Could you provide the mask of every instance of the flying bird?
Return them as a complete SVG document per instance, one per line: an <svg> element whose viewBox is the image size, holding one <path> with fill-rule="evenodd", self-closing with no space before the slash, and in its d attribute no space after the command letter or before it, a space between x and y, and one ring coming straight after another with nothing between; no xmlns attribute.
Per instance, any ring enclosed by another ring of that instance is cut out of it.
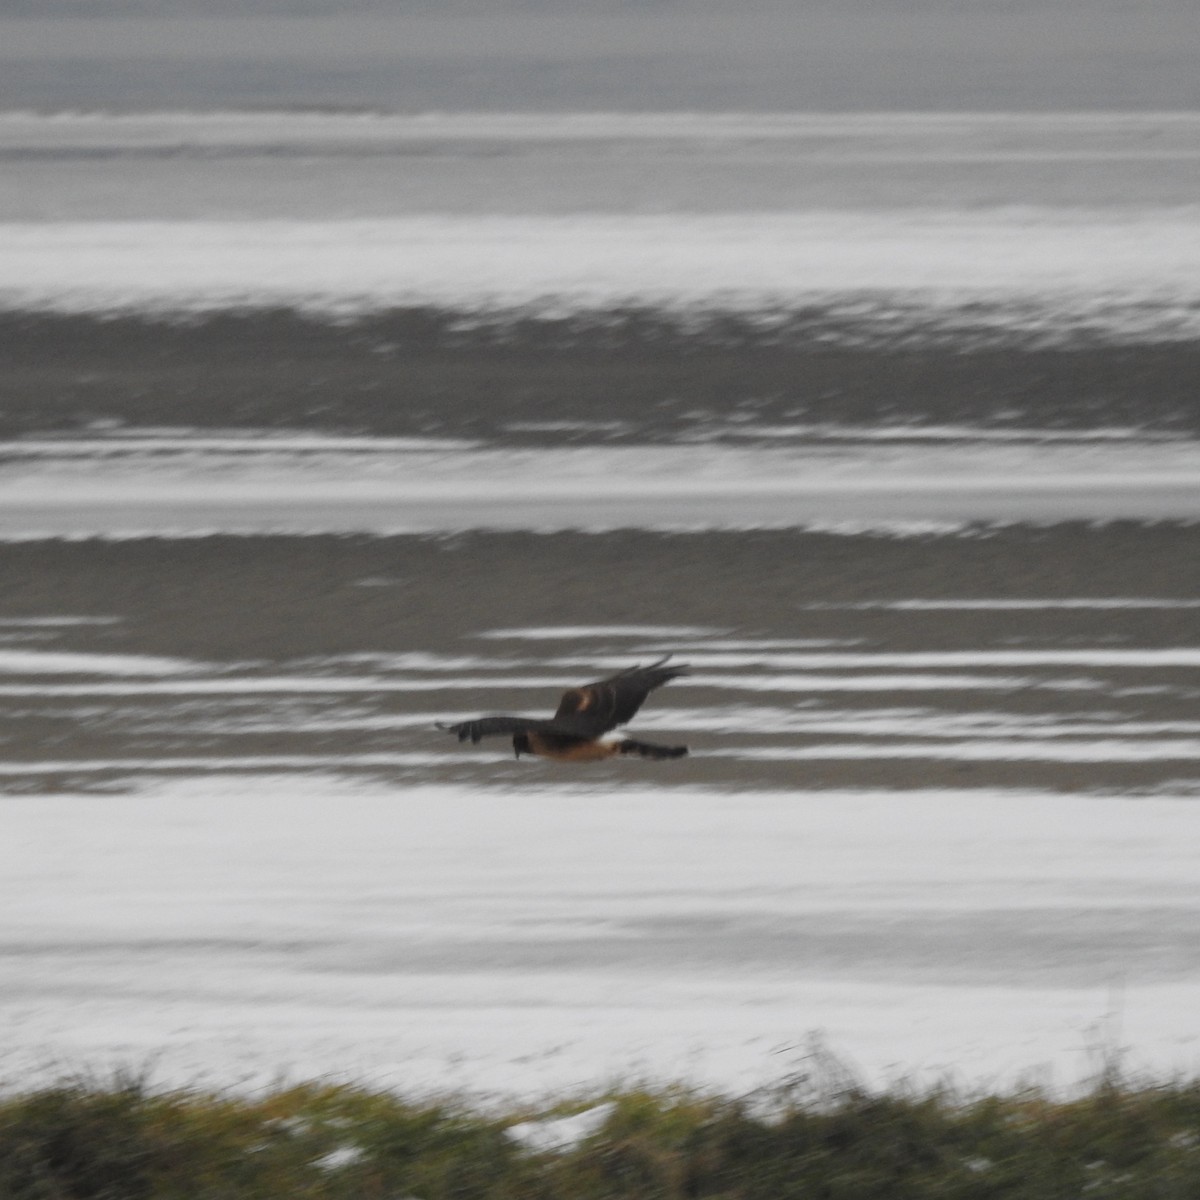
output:
<svg viewBox="0 0 1200 1200"><path fill-rule="evenodd" d="M552 718L542 719L503 715L487 716L451 725L436 723L438 728L457 735L460 742L470 739L473 744L488 736L511 734L515 757L527 754L565 761L592 761L619 755L633 754L652 759L676 758L688 754L687 746L667 746L631 739L603 740L603 735L631 720L652 690L688 672L686 666L666 666L669 655L647 666L634 666L605 679L565 691Z"/></svg>

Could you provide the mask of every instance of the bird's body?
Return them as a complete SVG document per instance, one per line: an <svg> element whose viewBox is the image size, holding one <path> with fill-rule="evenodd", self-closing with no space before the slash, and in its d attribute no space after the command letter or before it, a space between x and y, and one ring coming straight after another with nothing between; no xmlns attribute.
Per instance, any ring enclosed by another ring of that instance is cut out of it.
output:
<svg viewBox="0 0 1200 1200"><path fill-rule="evenodd" d="M633 667L605 679L564 692L553 718L543 719L508 716L490 716L438 727L456 735L460 741L476 743L486 736L510 734L516 756L527 754L563 761L583 762L630 754L651 758L676 758L687 754L687 746L665 746L628 739L604 740L604 735L633 718L651 690L687 672L686 666L666 667L667 657L645 667Z"/></svg>

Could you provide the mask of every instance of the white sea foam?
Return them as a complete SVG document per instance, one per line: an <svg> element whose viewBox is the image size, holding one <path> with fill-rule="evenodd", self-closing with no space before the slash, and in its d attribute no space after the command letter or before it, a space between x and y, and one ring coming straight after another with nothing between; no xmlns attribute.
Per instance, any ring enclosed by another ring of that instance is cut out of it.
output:
<svg viewBox="0 0 1200 1200"><path fill-rule="evenodd" d="M135 773L139 775L152 775L163 772L196 775L254 771L279 772L343 772L359 769L444 765L448 763L471 761L469 755L448 751L439 753L402 752L338 755L268 755L148 756L135 758L72 759L0 762L0 777L108 773Z"/></svg>
<svg viewBox="0 0 1200 1200"><path fill-rule="evenodd" d="M5 307L87 311L122 309L184 311L245 306L295 305L333 312L424 304L469 310L602 309L631 304L768 311L851 297L848 313L903 326L914 318L904 308L915 301L924 317L952 316L965 305L991 304L993 313L976 307L970 322L1058 332L1087 328L1142 337L1193 337L1200 328L1200 221L1197 209L1170 209L1122 214L1082 210L823 212L704 216L691 214L547 217L411 217L375 220L0 223L0 253L6 265L0 300Z"/></svg>
<svg viewBox="0 0 1200 1200"><path fill-rule="evenodd" d="M283 434L267 429L228 431L216 436L187 428L123 428L119 434L97 431L89 436L21 437L0 443L0 450L6 460L41 459L59 460L80 459L106 461L114 457L134 457L144 460L183 455L195 457L225 456L267 459L273 455L313 457L318 456L376 456L396 454L442 454L483 448L478 440L434 437L340 436L295 431Z"/></svg>
<svg viewBox="0 0 1200 1200"><path fill-rule="evenodd" d="M514 449L373 448L295 454L274 449L270 438L255 452L248 441L235 451L199 449L183 438L167 456L156 452L154 439L139 440L118 457L109 456L101 438L55 458L47 440L36 457L8 462L0 479L0 537L177 535L334 532L413 533L482 528L541 530L807 528L848 534L868 530L915 536L958 531L971 522L1090 519L1193 519L1200 514L1200 444L1197 440L1029 443L931 443L904 449L881 443L760 447L723 445L546 447Z"/></svg>
<svg viewBox="0 0 1200 1200"><path fill-rule="evenodd" d="M1135 737L1171 734L1200 734L1200 721L1131 721L1102 716L1081 719L1045 714L1030 715L1006 711L948 712L931 709L817 710L760 705L702 708L665 707L661 705L638 716L639 727L719 733L796 734L844 737L851 734L871 738L919 737L940 740L961 740L966 736L984 735L992 738L1049 739L1076 737Z"/></svg>
<svg viewBox="0 0 1200 1200"><path fill-rule="evenodd" d="M110 616L28 616L24 617L0 617L0 628L41 629L49 630L82 626L109 625L120 623L121 618Z"/></svg>
<svg viewBox="0 0 1200 1200"><path fill-rule="evenodd" d="M294 716L282 719L239 712L229 717L206 720L188 720L188 734L206 734L238 735L268 733L288 734L322 732L420 730L433 732L437 723L451 724L467 720L478 715L477 711L461 709L452 711L425 711L413 714L392 714L381 716L362 715L325 717L305 714L301 719ZM138 730L146 732L178 732L178 725L165 720L158 722L138 721ZM440 755L436 761L440 764L443 760Z"/></svg>
<svg viewBox="0 0 1200 1200"><path fill-rule="evenodd" d="M591 637L610 638L656 638L697 637L725 632L721 629L696 626L648 625L561 625L538 627L499 628L478 633L474 636L487 639L556 640L574 640Z"/></svg>
<svg viewBox="0 0 1200 1200"><path fill-rule="evenodd" d="M699 667L766 667L779 670L879 669L895 667L926 668L1070 666L1149 668L1175 667L1200 668L1200 647L1181 646L1136 649L1090 648L1056 648L1041 650L1009 649L891 652L816 651L796 652L775 651L753 652L734 652L699 649L689 653L690 662ZM546 660L549 666L575 667L593 660L573 656Z"/></svg>
<svg viewBox="0 0 1200 1200"><path fill-rule="evenodd" d="M966 732L995 739L1046 740L1073 738L1121 738L1200 734L1200 721L1059 721L1049 718L1031 720L1020 715L997 713L965 714L930 713L902 718L886 713L843 713L816 717L789 710L758 707L695 710L661 706L638 715L639 730L751 735L799 734L843 738L850 734L870 738L918 737L946 741L961 740ZM371 731L430 729L437 722L451 724L478 715L473 709L403 715L306 716L301 720L239 715L225 719L189 722L188 732L230 734ZM139 730L166 732L178 726L139 723Z"/></svg>
<svg viewBox="0 0 1200 1200"><path fill-rule="evenodd" d="M1105 763L1137 763L1163 761L1200 761L1200 739L1172 738L1114 738L1050 740L1012 737L951 741L891 742L887 743L835 742L806 746L765 746L718 749L708 752L716 756L766 761L942 760L973 762Z"/></svg>
<svg viewBox="0 0 1200 1200"><path fill-rule="evenodd" d="M410 651L401 653L366 652L303 660L294 665L301 669L310 666L322 669L364 666L376 671L417 671L437 673L489 670L501 671L534 665L531 660L497 655L489 656L444 654L424 651Z"/></svg>
<svg viewBox="0 0 1200 1200"><path fill-rule="evenodd" d="M800 792L547 788L508 792L470 787L354 788L330 779L234 775L158 784L130 796L12 796L0 808L0 909L7 915L0 969L22 986L0 991L0 1023L12 1031L1 1068L23 1084L58 1070L154 1062L156 1079L218 1088L300 1077L355 1078L412 1092L543 1095L620 1077L714 1085L733 1094L784 1078L801 1062L810 1030L876 1085L903 1076L1007 1086L1038 1071L1047 1084L1072 1085L1094 1073L1087 1030L1113 1009L1113 962L1124 964L1119 1003L1126 1066L1189 1075L1199 1066L1195 1041L1198 850L1195 799L1170 796L1129 799L1005 791Z"/></svg>
<svg viewBox="0 0 1200 1200"><path fill-rule="evenodd" d="M6 458L5 491L14 499L73 486L78 495L100 485L117 498L161 494L166 482L181 499L223 486L231 493L266 500L303 486L322 489L335 498L438 500L482 498L499 487L511 499L547 497L563 503L583 488L599 502L625 489L642 497L791 495L901 491L945 493L975 489L1006 491L1039 488L1057 492L1084 485L1145 485L1157 476L1164 486L1194 484L1200 476L1200 442L1193 438L1093 440L1083 435L1017 445L966 436L960 441L900 448L866 439L855 445L828 444L755 446L711 444L486 447L476 443L434 439L283 437L253 431L239 439L207 439L176 430L130 438L17 439L0 444Z"/></svg>
<svg viewBox="0 0 1200 1200"><path fill-rule="evenodd" d="M428 692L464 690L539 688L562 690L562 676L444 676L432 678L404 678L392 676L329 677L318 675L274 676L252 676L240 675L163 681L155 679L137 683L108 681L43 684L0 684L0 696L43 696L66 697L78 696L205 695L335 694L385 692Z"/></svg>
<svg viewBox="0 0 1200 1200"><path fill-rule="evenodd" d="M183 660L152 656L54 651L0 649L0 673L23 675L52 675L71 674L117 676L167 676L188 674L198 670L198 664Z"/></svg>
<svg viewBox="0 0 1200 1200"><path fill-rule="evenodd" d="M32 684L0 684L0 696L86 697L91 696L221 696L354 694L537 689L562 691L562 675L516 676L498 674L489 676L445 676L426 678L367 675L358 677L294 676L234 676L131 682L108 681ZM829 692L1000 690L1035 688L1071 691L1101 688L1100 680L1076 677L1046 677L940 672L883 672L846 674L805 672L703 674L690 672L686 681L694 685L741 691Z"/></svg>
<svg viewBox="0 0 1200 1200"><path fill-rule="evenodd" d="M812 610L838 609L843 610L942 611L1036 611L1060 609L1086 610L1162 609L1167 610L1200 608L1200 599L1153 597L1068 597L1064 598L1008 598L964 599L960 598L908 599L885 601L865 601L833 604L824 602L804 604L804 608Z"/></svg>
<svg viewBox="0 0 1200 1200"><path fill-rule="evenodd" d="M824 674L814 671L801 673L750 673L708 674L693 672L687 677L692 684L741 691L770 692L862 692L885 691L969 691L1010 690L1024 688L1043 688L1051 690L1090 690L1101 686L1100 681L1086 678L1044 678L996 674L916 673Z"/></svg>
<svg viewBox="0 0 1200 1200"><path fill-rule="evenodd" d="M1029 443L1152 442L1177 440L1178 435L1131 426L1063 430L1033 427L999 427L902 423L868 426L843 425L834 423L773 425L756 423L719 425L692 435L699 440L712 439L800 440L818 442L851 443L967 442L988 443Z"/></svg>
<svg viewBox="0 0 1200 1200"><path fill-rule="evenodd" d="M799 651L860 644L864 640L860 638L727 638L715 637L692 641L686 640L686 636L677 638L673 637L653 649L657 651L679 654L698 650L717 651Z"/></svg>

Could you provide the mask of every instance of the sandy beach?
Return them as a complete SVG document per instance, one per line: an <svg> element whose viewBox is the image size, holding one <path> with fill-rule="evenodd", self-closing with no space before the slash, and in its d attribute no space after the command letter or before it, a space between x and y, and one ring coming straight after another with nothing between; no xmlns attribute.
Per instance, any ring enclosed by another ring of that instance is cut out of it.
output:
<svg viewBox="0 0 1200 1200"><path fill-rule="evenodd" d="M1200 310L1194 114L580 116L146 112L0 116L0 659L0 1051L0 1086L21 1089L66 1073L152 1065L164 1081L232 1087L317 1075L415 1092L540 1099L621 1080L702 1085L731 1096L784 1078L823 1044L872 1084L951 1077L969 1087L1084 1084L1115 1063L1157 1077L1195 1073L1197 796L1200 792ZM485 713L550 714L564 688L670 654L691 671L651 696L630 728L691 752L668 762L616 759L576 769L515 755L505 739L462 745L435 726Z"/></svg>

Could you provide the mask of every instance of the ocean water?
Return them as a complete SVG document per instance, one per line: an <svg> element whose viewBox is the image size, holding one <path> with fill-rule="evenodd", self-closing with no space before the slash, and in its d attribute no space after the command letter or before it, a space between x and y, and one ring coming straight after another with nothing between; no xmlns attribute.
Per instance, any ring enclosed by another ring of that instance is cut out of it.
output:
<svg viewBox="0 0 1200 1200"><path fill-rule="evenodd" d="M735 1092L778 1082L824 1044L872 1084L907 1077L1077 1085L1114 1062L1149 1072L1195 1071L1200 761L1200 341L1200 119L1193 116L403 116L322 113L0 115L0 932L5 1086L90 1066L153 1064L168 1079L242 1086L288 1073L366 1079L402 1089L530 1096L633 1079L693 1081ZM668 653L692 669L649 699L633 728L692 749L685 760L571 768L515 759L504 740L463 747L434 726L485 712L551 712L562 688Z"/></svg>
<svg viewBox="0 0 1200 1200"><path fill-rule="evenodd" d="M1200 123L1192 114L1061 116L425 116L294 114L0 115L0 158L9 166L0 195L0 230L6 266L1 297L9 307L186 310L279 304L342 312L426 304L472 313L491 309L598 310L628 305L769 312L830 305L861 326L914 313L948 320L979 307L971 321L1041 329L1053 339L1082 326L1115 335L1192 337L1195 331Z"/></svg>

